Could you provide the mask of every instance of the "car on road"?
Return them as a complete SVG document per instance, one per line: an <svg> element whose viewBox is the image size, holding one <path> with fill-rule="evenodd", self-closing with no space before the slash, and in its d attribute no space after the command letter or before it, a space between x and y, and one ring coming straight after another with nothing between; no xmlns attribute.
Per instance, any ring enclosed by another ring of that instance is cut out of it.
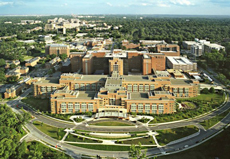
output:
<svg viewBox="0 0 230 159"><path fill-rule="evenodd" d="M188 146L189 145L185 145L184 148L187 148Z"/></svg>

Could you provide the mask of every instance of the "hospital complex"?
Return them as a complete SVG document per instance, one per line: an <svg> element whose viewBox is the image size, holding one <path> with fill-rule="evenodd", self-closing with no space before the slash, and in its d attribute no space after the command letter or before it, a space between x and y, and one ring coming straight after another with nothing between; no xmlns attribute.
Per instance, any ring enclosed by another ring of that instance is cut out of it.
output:
<svg viewBox="0 0 230 159"><path fill-rule="evenodd" d="M51 113L62 114L81 112L95 112L99 117L116 116L125 118L127 114L131 112L153 114L170 114L176 111L176 98L193 97L197 96L199 93L199 81L193 79L185 78L178 70L174 70L173 65L177 68L184 72L196 70L196 65L188 60L184 60L180 55L179 46L172 44L159 44L154 46L155 53L151 53L142 51L128 51L117 49L112 50L114 51L106 50L68 53L70 60L69 69L66 73L62 73L61 77L50 77L42 78L33 84L33 88L34 96L38 98L50 98ZM57 53L66 52L57 48ZM51 54L56 54L53 50Z"/></svg>

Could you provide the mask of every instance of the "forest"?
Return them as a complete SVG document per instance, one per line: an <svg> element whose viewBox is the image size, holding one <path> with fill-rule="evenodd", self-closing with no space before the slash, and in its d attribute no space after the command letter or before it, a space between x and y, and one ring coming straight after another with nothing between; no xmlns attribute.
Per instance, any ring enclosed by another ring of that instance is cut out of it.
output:
<svg viewBox="0 0 230 159"><path fill-rule="evenodd" d="M20 110L24 112L23 115L13 113L13 111L8 106L4 105L0 105L0 158L3 159L26 159L24 158L33 159L40 159L44 158L57 159L70 159L70 157L61 152L57 152L53 150L50 148L44 146L40 143L36 142L32 142L26 143L25 141L21 142L20 143L20 139L26 134L25 130L22 128L26 121L27 122L31 117L31 115L23 110Z"/></svg>

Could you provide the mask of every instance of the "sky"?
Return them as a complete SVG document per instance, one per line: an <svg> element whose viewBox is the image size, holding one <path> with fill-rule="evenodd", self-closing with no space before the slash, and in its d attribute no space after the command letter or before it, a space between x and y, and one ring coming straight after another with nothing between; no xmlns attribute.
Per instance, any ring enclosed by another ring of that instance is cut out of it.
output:
<svg viewBox="0 0 230 159"><path fill-rule="evenodd" d="M65 14L74 14L78 15L83 14L171 14L194 15L230 15L230 0L0 0L0 15L36 15Z"/></svg>

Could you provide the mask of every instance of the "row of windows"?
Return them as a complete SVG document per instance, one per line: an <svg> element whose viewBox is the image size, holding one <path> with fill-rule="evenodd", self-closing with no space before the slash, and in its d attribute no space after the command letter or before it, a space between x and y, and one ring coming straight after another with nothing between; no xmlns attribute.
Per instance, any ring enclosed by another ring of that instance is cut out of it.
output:
<svg viewBox="0 0 230 159"><path fill-rule="evenodd" d="M80 103L74 103L76 104L71 103L65 104L67 103L62 103L61 105L61 109L67 109L68 106L68 109L76 109L74 110L87 109L88 107L88 110L93 110L93 103L85 104L87 103L78 104Z"/></svg>
<svg viewBox="0 0 230 159"><path fill-rule="evenodd" d="M53 87L49 86L47 87L40 87L41 92L49 92L57 90L57 87Z"/></svg>
<svg viewBox="0 0 230 159"><path fill-rule="evenodd" d="M62 109L61 112L64 113L74 113L74 110L72 109L67 109L69 110L65 109ZM86 112L86 109L82 109L81 108L81 112ZM78 110L75 109L75 112L79 112L80 110L80 109ZM87 110L90 111L94 111L92 110Z"/></svg>
<svg viewBox="0 0 230 159"><path fill-rule="evenodd" d="M138 110L139 114L141 112L145 113L150 114L150 110L146 110L144 111ZM158 110L159 114L163 114L164 111L162 110ZM154 114L157 114L157 110L152 110L153 115ZM136 112L136 110L131 110L131 112Z"/></svg>
<svg viewBox="0 0 230 159"><path fill-rule="evenodd" d="M132 91L137 92L138 90L141 91L152 91L156 88L155 87L154 85L142 85L142 84L138 86L137 84L131 85L132 84L128 84L127 89L128 91Z"/></svg>
<svg viewBox="0 0 230 159"><path fill-rule="evenodd" d="M83 91L88 90L98 90L102 87L104 86L100 83L97 84L76 84L74 85L74 89Z"/></svg>
<svg viewBox="0 0 230 159"><path fill-rule="evenodd" d="M133 104L131 104L131 110L137 110L135 109L142 110L145 108L145 110L150 110L150 109L154 110L158 110L156 109L158 108L160 110L164 110L164 105L162 104L158 104L158 106L157 108L157 105L157 104L151 104L153 105L147 104L146 103L144 107L143 104L137 104L139 105Z"/></svg>

